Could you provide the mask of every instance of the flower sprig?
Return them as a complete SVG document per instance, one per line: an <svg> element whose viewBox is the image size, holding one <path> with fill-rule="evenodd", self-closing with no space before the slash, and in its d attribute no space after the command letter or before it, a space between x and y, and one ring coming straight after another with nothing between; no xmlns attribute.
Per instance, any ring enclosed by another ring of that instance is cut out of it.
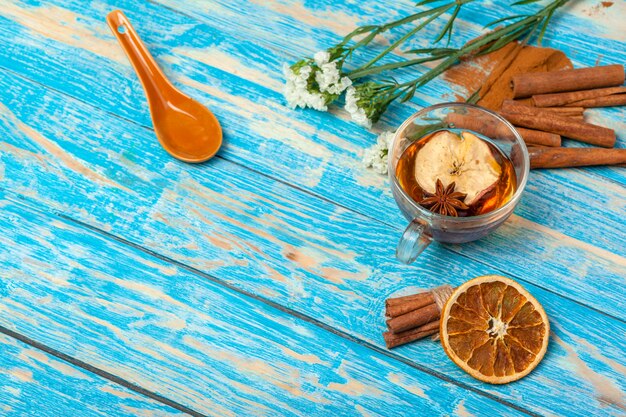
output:
<svg viewBox="0 0 626 417"><path fill-rule="evenodd" d="M290 107L308 107L323 111L327 110L327 106L338 98L344 90L352 84L351 79L342 74L342 65L338 59L345 53L343 47L339 46L330 50L317 52L313 58L305 58L290 66L285 64L283 69L286 80L284 93Z"/></svg>
<svg viewBox="0 0 626 417"><path fill-rule="evenodd" d="M384 83L379 83L374 81L370 81L362 83L349 87L346 94L345 104L345 108L349 113L354 121L361 125L369 128L374 123L378 121L380 117L386 110L389 105L395 100L398 83L392 80Z"/></svg>
<svg viewBox="0 0 626 417"><path fill-rule="evenodd" d="M284 93L290 107L307 107L323 111L327 110L327 106L338 98L344 90L351 85L352 81L363 77L349 75L355 71L347 73L343 71L344 64L354 54L357 49L367 46L378 36L390 30L423 18L428 18L418 25L362 66L362 70L370 67L394 50L402 43L422 29L436 18L454 8L453 16L445 26L436 41L451 33L454 20L462 5L477 0L455 0L444 5L410 15L383 25L369 25L359 27L344 37L340 43L325 51L320 51L311 58L305 58L289 66L285 64L283 68L286 84ZM420 4L431 3L438 0L423 0ZM350 44L355 37L362 37L357 42Z"/></svg>
<svg viewBox="0 0 626 417"><path fill-rule="evenodd" d="M538 41L540 42L555 11L571 0L553 0L534 14L508 16L489 23L486 28L507 23L456 48L448 48L455 21L462 7L477 0L453 0L439 6L381 25L361 26L349 34L339 43L326 51L319 52L312 58L306 58L284 68L286 79L285 95L290 107L309 107L319 110L325 110L345 92L345 108L356 122L367 127L375 123L394 100L406 101L411 99L418 88L423 86L457 63L463 57L486 54L495 51L516 40L526 41L539 30ZM436 19L449 11L451 16L435 38L433 45L447 37L447 46L408 50L403 53L417 56L413 59L377 64L380 60L399 47ZM379 35L392 29L411 24L421 19L424 19L366 63L349 71L345 70L346 61L353 57L356 51L368 45ZM392 71L439 60L437 65L411 80L399 83L388 76ZM519 0L512 5L536 3L541 0ZM424 5L437 2L442 0L423 0L417 5ZM380 74L388 75L386 80L371 80Z"/></svg>
<svg viewBox="0 0 626 417"><path fill-rule="evenodd" d="M383 175L387 174L388 170L389 149L391 146L395 133L393 132L384 132L379 135L375 144L371 147L365 150L363 156L363 163L366 168L371 168L377 173Z"/></svg>

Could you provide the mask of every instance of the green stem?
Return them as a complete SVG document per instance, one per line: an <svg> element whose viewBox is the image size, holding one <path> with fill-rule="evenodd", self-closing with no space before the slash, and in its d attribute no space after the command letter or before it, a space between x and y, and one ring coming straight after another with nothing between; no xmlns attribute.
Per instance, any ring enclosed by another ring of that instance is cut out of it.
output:
<svg viewBox="0 0 626 417"><path fill-rule="evenodd" d="M360 66L359 70L363 70L368 68L392 51L401 44L416 33L422 29L428 24L440 16L454 6L454 4L448 4L435 9L430 10L430 12L433 12L433 15L419 25L414 28L408 32L403 36L397 40L371 60L361 67Z"/></svg>
<svg viewBox="0 0 626 417"><path fill-rule="evenodd" d="M367 69L377 62L382 58L394 50L400 45L431 22L454 7L455 9L453 14L438 37L434 42L436 43L448 33L448 38L450 37L453 23L463 5L477 0L454 0L454 1L439 7L415 14L383 26L379 27L375 30L371 32L369 36L357 43L351 50L353 50L361 46L368 44L379 34L392 28L400 26L404 24L409 23L419 18L431 15L431 17L410 31L364 65L351 72L360 72ZM341 44L345 44L349 40L347 36ZM351 34L350 37L355 36Z"/></svg>
<svg viewBox="0 0 626 417"><path fill-rule="evenodd" d="M356 36L369 33L367 37L360 41L354 46L349 49L355 49L361 46L366 45L378 35L396 27L409 23L436 12L438 10L449 6L450 5L440 6L440 7L419 12L386 24L381 26L371 26L359 27L345 37L337 46L344 46Z"/></svg>
<svg viewBox="0 0 626 417"><path fill-rule="evenodd" d="M414 65L437 60L442 58L439 56L429 56L422 58L418 58L410 60L392 63L385 64L367 69L359 69L352 71L346 74L353 80L355 80L370 75L374 75L384 71L390 70L394 70L400 68Z"/></svg>

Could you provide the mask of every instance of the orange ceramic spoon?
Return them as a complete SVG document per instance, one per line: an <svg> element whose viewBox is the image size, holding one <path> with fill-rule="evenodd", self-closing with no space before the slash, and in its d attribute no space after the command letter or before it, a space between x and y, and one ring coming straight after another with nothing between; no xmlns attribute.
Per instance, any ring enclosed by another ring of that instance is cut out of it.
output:
<svg viewBox="0 0 626 417"><path fill-rule="evenodd" d="M143 86L148 102L156 135L164 149L176 158L186 162L197 163L205 161L214 156L222 144L222 130L217 118L207 108L178 90L172 85L162 72L126 17L121 11L117 10L107 14L107 23L125 51L135 70Z"/></svg>

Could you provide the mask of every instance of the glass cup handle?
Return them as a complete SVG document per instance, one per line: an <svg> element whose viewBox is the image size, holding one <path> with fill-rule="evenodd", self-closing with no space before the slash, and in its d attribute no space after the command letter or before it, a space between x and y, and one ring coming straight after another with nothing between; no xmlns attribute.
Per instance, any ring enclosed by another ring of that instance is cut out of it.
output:
<svg viewBox="0 0 626 417"><path fill-rule="evenodd" d="M427 246L432 242L432 238L427 231L427 226L424 222L417 219L414 219L406 228L397 246L396 253L397 259L403 263L408 264L414 262Z"/></svg>

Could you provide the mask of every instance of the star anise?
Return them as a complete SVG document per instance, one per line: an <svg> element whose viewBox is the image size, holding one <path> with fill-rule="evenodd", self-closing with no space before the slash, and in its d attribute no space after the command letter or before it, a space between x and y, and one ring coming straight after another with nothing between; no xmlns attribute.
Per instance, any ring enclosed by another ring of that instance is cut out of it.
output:
<svg viewBox="0 0 626 417"><path fill-rule="evenodd" d="M455 182L453 182L444 188L442 182L437 178L436 185L436 189L435 194L424 192L425 197L418 203L431 211L443 215L454 216L458 216L457 209L466 210L470 208L462 201L467 195L460 192L454 192Z"/></svg>

